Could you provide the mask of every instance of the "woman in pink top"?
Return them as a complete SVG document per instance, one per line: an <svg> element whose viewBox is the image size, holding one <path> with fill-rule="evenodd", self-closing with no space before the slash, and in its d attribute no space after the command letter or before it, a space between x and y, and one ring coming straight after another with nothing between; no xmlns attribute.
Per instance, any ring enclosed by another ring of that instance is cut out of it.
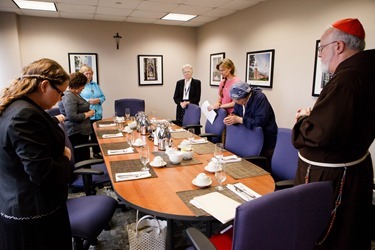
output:
<svg viewBox="0 0 375 250"><path fill-rule="evenodd" d="M208 108L209 111L213 109L215 109L222 108L226 110L228 114L232 113L233 109L235 103L234 102L230 97L229 91L232 85L240 81L240 79L239 78L235 76L235 68L234 64L230 59L226 58L225 58L216 65L216 67L220 72L223 79L220 83L219 86L219 94L217 102L212 105L211 104Z"/></svg>

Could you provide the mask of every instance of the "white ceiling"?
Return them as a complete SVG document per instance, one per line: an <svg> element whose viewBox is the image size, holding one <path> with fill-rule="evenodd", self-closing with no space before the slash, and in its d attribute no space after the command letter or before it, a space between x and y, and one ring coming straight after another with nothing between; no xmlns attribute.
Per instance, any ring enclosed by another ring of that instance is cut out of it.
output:
<svg viewBox="0 0 375 250"><path fill-rule="evenodd" d="M55 1L58 12L27 10L20 10L12 0L0 0L0 11L7 12L12 12L21 15L45 17L67 18L93 20L145 23L168 25L173 25L197 27L233 13L237 11L245 9L265 0L57 0ZM184 14L189 14L198 15L197 17L187 22L161 20L161 18L169 12ZM53 0L40 0L39 1L50 2Z"/></svg>

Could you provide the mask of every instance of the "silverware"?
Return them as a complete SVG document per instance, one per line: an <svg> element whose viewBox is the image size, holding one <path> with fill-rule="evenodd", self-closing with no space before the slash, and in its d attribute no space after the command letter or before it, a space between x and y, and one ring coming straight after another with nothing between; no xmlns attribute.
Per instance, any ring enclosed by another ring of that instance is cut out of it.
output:
<svg viewBox="0 0 375 250"><path fill-rule="evenodd" d="M242 193L248 197L252 199L257 198L253 195L248 193L244 190L234 185L233 185L235 188L235 190L241 193Z"/></svg>

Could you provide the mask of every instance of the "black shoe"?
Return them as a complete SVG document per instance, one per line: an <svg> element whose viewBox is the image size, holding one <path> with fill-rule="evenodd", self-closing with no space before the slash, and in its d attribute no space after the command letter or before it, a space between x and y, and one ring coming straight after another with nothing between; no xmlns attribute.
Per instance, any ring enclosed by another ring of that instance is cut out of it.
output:
<svg viewBox="0 0 375 250"><path fill-rule="evenodd" d="M103 156L99 153L94 153L94 155L93 156L98 159L103 159Z"/></svg>

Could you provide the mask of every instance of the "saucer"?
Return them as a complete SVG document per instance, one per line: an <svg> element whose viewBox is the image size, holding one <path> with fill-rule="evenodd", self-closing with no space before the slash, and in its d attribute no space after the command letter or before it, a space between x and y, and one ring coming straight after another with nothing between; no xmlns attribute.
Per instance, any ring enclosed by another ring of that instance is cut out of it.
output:
<svg viewBox="0 0 375 250"><path fill-rule="evenodd" d="M149 163L152 167L158 168L165 167L167 163L168 162L165 162L164 160L162 165L159 165L155 164L153 161Z"/></svg>
<svg viewBox="0 0 375 250"><path fill-rule="evenodd" d="M207 164L204 168L204 170L208 171L206 172L215 173L216 171L216 169L214 168L212 168L208 165Z"/></svg>
<svg viewBox="0 0 375 250"><path fill-rule="evenodd" d="M212 184L212 180L210 179L208 183L203 185L200 185L196 183L196 179L193 179L192 184L196 186L201 188L210 186Z"/></svg>

